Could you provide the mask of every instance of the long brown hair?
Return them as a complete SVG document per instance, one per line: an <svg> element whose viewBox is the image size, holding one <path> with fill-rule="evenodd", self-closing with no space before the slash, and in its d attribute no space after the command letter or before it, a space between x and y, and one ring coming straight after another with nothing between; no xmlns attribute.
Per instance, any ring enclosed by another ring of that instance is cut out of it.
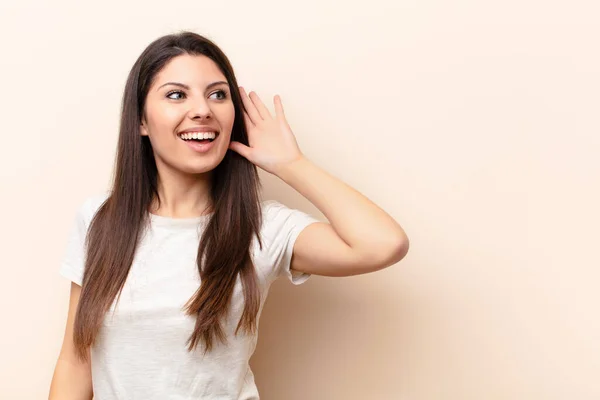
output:
<svg viewBox="0 0 600 400"><path fill-rule="evenodd" d="M183 54L207 56L215 62L227 79L235 109L235 116L231 139L248 145L248 138L243 116L243 106L233 69L226 55L209 39L191 32L182 32L161 37L150 44L137 59L128 76L123 96L119 135L111 194L100 207L91 222L86 239L86 260L80 299L74 323L74 342L80 357L86 360L89 347L93 345L104 316L124 285L145 226L150 221L149 208L154 198L160 202L157 190L158 175L152 148L147 136L140 135L140 126L147 94L155 76L171 59ZM247 332L255 332L257 315L260 304L260 291L250 252L253 236L257 238L260 244L259 230L262 223L259 198L260 182L256 166L235 152L228 150L223 160L213 171L210 198L213 211L199 243L197 261L201 284L198 290L185 306L186 313L196 316L195 328L187 343L190 352L202 341L206 352L212 349L215 337L225 344L226 337L221 325L221 317L226 315L237 277L241 279L244 295L244 309L235 332L242 328Z"/></svg>

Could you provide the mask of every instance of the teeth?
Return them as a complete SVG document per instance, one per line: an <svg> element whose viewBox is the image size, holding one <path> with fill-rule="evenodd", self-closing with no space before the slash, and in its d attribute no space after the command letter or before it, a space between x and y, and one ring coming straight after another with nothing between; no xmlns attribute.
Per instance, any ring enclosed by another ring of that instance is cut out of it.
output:
<svg viewBox="0 0 600 400"><path fill-rule="evenodd" d="M198 139L215 139L216 137L216 132L194 132L192 133L186 133L180 134L180 137L185 140Z"/></svg>

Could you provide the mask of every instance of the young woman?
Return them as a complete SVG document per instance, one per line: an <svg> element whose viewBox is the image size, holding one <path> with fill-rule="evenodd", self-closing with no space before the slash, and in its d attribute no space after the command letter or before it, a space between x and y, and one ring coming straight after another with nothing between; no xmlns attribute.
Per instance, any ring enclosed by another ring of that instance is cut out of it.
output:
<svg viewBox="0 0 600 400"><path fill-rule="evenodd" d="M228 58L213 42L190 31L158 38L145 49L132 68L125 86L113 184L108 192L88 197L79 208L60 273L72 281L66 331L50 388L50 399L161 399L259 399L249 360L256 346L258 321L269 287L276 278L283 276L298 285L312 274L343 277L376 271L399 262L408 251L408 239L403 229L389 215L358 192L324 171L304 157L286 120L280 96L274 96L274 116L256 94L239 87ZM275 201L259 200L260 185L256 166L275 175L306 197L327 217L329 224Z"/></svg>

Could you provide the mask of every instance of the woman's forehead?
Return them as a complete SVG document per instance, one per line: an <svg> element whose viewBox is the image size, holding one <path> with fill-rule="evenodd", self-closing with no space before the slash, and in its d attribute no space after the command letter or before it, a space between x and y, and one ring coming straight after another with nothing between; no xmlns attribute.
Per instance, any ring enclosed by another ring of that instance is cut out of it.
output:
<svg viewBox="0 0 600 400"><path fill-rule="evenodd" d="M158 87L168 82L176 82L181 83L190 87L198 87L202 88L216 81L227 81L225 76L213 60L203 55L191 55L186 54L176 57L169 61L157 74L154 81L154 86Z"/></svg>

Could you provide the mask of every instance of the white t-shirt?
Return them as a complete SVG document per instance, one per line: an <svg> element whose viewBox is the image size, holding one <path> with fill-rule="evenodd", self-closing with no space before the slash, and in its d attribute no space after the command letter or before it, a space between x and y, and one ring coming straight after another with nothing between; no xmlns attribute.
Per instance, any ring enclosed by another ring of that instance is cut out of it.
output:
<svg viewBox="0 0 600 400"><path fill-rule="evenodd" d="M208 399L217 400L256 400L260 397L248 362L255 349L258 335L249 335L240 328L236 337L234 332L242 312L244 296L239 276L234 289L230 312L222 326L227 335L227 346L215 339L213 350L204 356L202 342L194 352L188 352L186 342L194 328L195 318L184 314L183 306L199 287L200 280L196 262L199 240L209 216L176 219L150 214L151 224L138 247L118 304L114 302L105 316L95 344L91 349L91 363L94 400L166 400ZM286 276L293 284L301 284L309 278L308 274L291 272L289 268L294 242L303 228L318 220L310 215L271 200L261 202L264 221L261 230L263 249L259 249L257 241L253 241L253 257L261 291L260 315L271 283L280 276ZM79 208L60 270L61 275L81 286L84 264L84 240L90 221L109 193L88 197Z"/></svg>

